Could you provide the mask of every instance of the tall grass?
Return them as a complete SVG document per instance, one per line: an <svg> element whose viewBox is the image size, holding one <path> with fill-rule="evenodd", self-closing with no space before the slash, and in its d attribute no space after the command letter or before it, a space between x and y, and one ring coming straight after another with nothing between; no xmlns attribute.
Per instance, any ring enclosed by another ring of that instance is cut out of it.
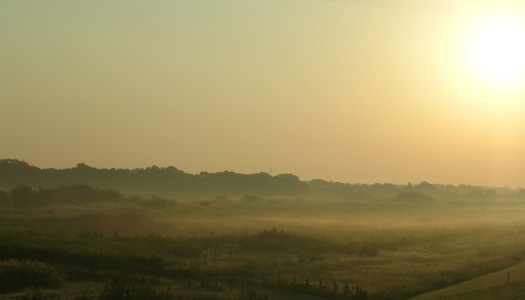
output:
<svg viewBox="0 0 525 300"><path fill-rule="evenodd" d="M353 298L358 287L366 291L369 299L402 299L507 267L525 258L525 224L522 204L493 204L482 206L431 204L427 205L340 203L282 201L277 204L266 202L256 203L232 202L202 206L200 200L181 202L164 210L147 209L127 203L65 206L59 205L41 208L5 209L0 214L16 221L23 217L25 222L41 220L43 211L53 216L63 216L64 230L51 232L13 230L0 232L0 262L14 261L17 265L36 264L52 268L56 282L50 285L39 285L27 276L16 288L7 289L2 293L34 287L68 289L63 283L88 284L93 281L106 287L99 290L98 297L113 297L132 288L134 297L147 293L152 297L182 297L186 299L229 299L246 298L247 287L269 287L319 295L335 299L344 298L343 287L347 284ZM112 218L118 218L131 210L134 214L125 220L126 224L147 219L153 222L172 222L174 229L184 225L184 230L173 230L172 235L149 234L115 234L87 230L79 223L85 222L104 223ZM124 274L136 278L147 278L149 283L115 282L111 280ZM334 281L340 288L333 292ZM79 215L92 217L77 218L74 213Z"/></svg>

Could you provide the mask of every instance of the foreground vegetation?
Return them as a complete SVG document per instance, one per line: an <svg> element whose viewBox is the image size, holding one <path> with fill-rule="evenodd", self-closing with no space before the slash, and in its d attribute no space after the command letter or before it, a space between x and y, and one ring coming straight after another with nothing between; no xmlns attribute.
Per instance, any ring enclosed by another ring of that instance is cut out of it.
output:
<svg viewBox="0 0 525 300"><path fill-rule="evenodd" d="M419 295L410 300L429 300L434 299L451 300L474 299L522 299L525 292L525 261L506 269L479 277L442 289Z"/></svg>
<svg viewBox="0 0 525 300"><path fill-rule="evenodd" d="M0 298L13 299L272 299L275 290L287 290L295 293L317 295L327 299L402 299L444 287L511 266L525 259L525 205L517 200L408 203L404 201L343 201L339 198L295 198L225 197L165 199L159 196L144 198L83 186L64 186L54 189L34 188L19 186L5 193L0 208ZM16 204L13 199L26 199L23 205Z"/></svg>

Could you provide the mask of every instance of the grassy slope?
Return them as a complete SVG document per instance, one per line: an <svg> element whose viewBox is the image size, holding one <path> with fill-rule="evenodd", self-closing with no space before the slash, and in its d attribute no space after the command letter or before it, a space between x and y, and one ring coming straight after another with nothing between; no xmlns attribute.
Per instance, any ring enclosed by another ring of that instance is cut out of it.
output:
<svg viewBox="0 0 525 300"><path fill-rule="evenodd" d="M507 300L514 299L524 299L525 295L525 261L519 264L509 268L496 272L482 276L445 288L427 293L411 298L413 300L446 299L446 300L459 299L503 299ZM510 273L510 283L507 283L507 277Z"/></svg>

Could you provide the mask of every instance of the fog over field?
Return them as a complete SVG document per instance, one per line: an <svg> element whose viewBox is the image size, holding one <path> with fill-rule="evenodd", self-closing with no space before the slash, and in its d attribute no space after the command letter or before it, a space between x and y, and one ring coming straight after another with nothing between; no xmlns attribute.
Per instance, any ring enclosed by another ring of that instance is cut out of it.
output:
<svg viewBox="0 0 525 300"><path fill-rule="evenodd" d="M0 165L0 275L6 279L0 286L0 298L10 299L42 298L47 299L292 299L404 299L433 291L438 298L440 288L451 287L446 297L460 299L466 293L475 297L488 291L484 284L475 284L478 277L516 265L525 259L525 190L464 185L447 185L424 182L402 185L388 183L358 184L336 182L319 179L303 181L293 174L272 175L267 173L246 174L227 172L189 174L174 167L150 167L142 169L98 169L82 164L66 169L42 169L17 159L1 159ZM511 279L493 282L491 286L498 297L513 297L520 294L520 283L525 274L516 267ZM474 279L471 284L455 293L453 285Z"/></svg>
<svg viewBox="0 0 525 300"><path fill-rule="evenodd" d="M0 299L114 300L119 299L276 299L450 299L512 299L523 295L525 247L525 122L525 4L521 1L353 0L177 1L159 0L27 1L0 1L0 256Z"/></svg>

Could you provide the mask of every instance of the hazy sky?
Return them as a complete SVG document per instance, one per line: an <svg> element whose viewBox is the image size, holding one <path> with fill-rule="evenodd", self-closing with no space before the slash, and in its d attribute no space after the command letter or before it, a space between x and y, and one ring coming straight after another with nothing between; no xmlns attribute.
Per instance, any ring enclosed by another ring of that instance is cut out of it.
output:
<svg viewBox="0 0 525 300"><path fill-rule="evenodd" d="M393 0L389 1L253 0L51 1L0 1L0 158L17 158L40 167L69 168L80 162L99 168L140 168L152 165L176 167L190 173L229 170L242 173L266 172L272 167L274 173L293 173L305 180L316 178L356 183L391 182L401 184L421 182L507 186L525 186L525 87L522 77L510 82L495 82L480 75L469 61L469 43L486 21L498 15L525 22L523 1L451 1Z"/></svg>

